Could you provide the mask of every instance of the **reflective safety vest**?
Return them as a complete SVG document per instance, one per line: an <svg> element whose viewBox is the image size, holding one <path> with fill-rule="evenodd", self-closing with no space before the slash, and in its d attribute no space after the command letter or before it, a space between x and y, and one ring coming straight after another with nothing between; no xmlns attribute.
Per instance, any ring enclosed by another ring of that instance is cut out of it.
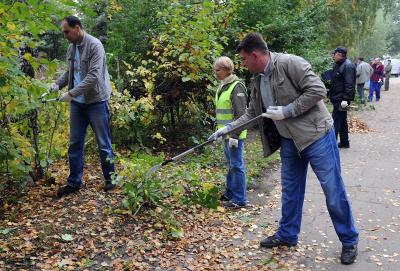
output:
<svg viewBox="0 0 400 271"><path fill-rule="evenodd" d="M236 81L232 83L231 84L228 89L224 91L218 96L218 90L215 97L216 111L216 117L217 129L224 127L227 124L233 121L234 120L234 116L231 103L231 94L237 84L241 82L237 81ZM240 133L239 138L240 139L245 139L247 135L247 130L245 130Z"/></svg>

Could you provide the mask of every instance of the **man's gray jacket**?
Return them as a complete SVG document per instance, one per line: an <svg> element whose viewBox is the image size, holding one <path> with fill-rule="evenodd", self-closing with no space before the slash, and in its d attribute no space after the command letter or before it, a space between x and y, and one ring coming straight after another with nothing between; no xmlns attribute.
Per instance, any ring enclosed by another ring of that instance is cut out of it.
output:
<svg viewBox="0 0 400 271"><path fill-rule="evenodd" d="M372 74L373 70L371 66L367 63L363 61L357 65L356 72L356 84L363 84L369 80Z"/></svg>
<svg viewBox="0 0 400 271"><path fill-rule="evenodd" d="M323 101L327 92L320 78L312 71L311 66L307 61L300 57L294 55L275 53L270 53L271 60L270 75L270 82L274 101L277 106L285 106L291 113L291 117L275 122L280 129L285 129L286 134L290 134L299 152L300 152L327 133L333 125L333 120L326 107ZM232 127L234 128L259 115L265 112L260 91L260 81L261 75L258 74L253 77L250 87L251 93L249 106L245 114L237 120L231 123ZM271 141L276 141L277 131L274 127L274 123L268 119L268 121L262 120L257 124L259 124L263 146L264 156L268 156L276 150L276 144L271 144Z"/></svg>
<svg viewBox="0 0 400 271"><path fill-rule="evenodd" d="M80 75L82 79L80 83L76 86L73 85L73 70L74 66L76 45L70 43L67 52L68 71L58 78L55 82L59 85L60 89L68 85L69 93L74 97L84 94L86 104L96 103L101 101L108 100L111 92L111 88L109 76L107 68L104 48L101 42L96 38L85 32L84 37L81 44L82 48L80 63Z"/></svg>

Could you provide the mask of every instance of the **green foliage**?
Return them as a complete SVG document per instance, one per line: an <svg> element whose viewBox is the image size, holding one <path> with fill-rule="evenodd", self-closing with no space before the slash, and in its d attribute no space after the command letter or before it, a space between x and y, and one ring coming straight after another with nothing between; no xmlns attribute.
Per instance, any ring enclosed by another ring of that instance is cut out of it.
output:
<svg viewBox="0 0 400 271"><path fill-rule="evenodd" d="M379 10L375 18L373 27L371 32L369 36L359 42L359 52L361 56L365 56L368 62L368 58L378 57L382 57L387 51L387 42L386 38L388 34L390 28L388 27L390 18L385 18L383 11Z"/></svg>
<svg viewBox="0 0 400 271"><path fill-rule="evenodd" d="M114 89L110 102L110 107L113 113L112 115L111 122L115 143L127 146L144 146L144 141L142 140L148 139L149 132L154 126L155 117L154 116L154 102L150 95L137 99L129 94L130 93L126 90L119 92ZM163 137L154 133L153 137L162 141Z"/></svg>
<svg viewBox="0 0 400 271"><path fill-rule="evenodd" d="M151 49L150 37L156 35L155 30L161 23L156 14L161 11L167 5L167 1L157 0L119 0L117 1L110 1L107 9L109 22L108 27L106 48L110 53L109 62L111 66L111 74L118 80L125 79L125 84L117 84L120 91L127 83L123 61L127 62L134 66L139 65L146 52Z"/></svg>
<svg viewBox="0 0 400 271"><path fill-rule="evenodd" d="M388 11L388 14L384 14L389 17L390 23L388 23L388 33L387 37L388 47L388 53L393 57L399 57L400 53L400 13L399 11L400 3L399 1L395 1L395 3L392 9Z"/></svg>
<svg viewBox="0 0 400 271"><path fill-rule="evenodd" d="M215 209L218 207L219 189L217 186L211 183L203 183L200 188L194 191L190 198L190 201L196 204L198 204L205 207Z"/></svg>
<svg viewBox="0 0 400 271"><path fill-rule="evenodd" d="M148 213L162 224L172 237L183 234L175 215L176 206L191 204L217 209L219 195L224 187L227 168L223 153L222 144L216 146L206 147L195 155L188 156L182 162L169 164L159 169L151 175L146 177L151 166L162 163L160 156L138 153L127 158L119 157L120 170L115 181L120 185L125 195L123 203L126 210L119 210L119 212L135 215L146 207L151 207ZM279 153L267 158L262 158L262 148L260 140L256 140L246 145L245 163L247 170L247 180L251 183L260 181L263 171L279 160Z"/></svg>
<svg viewBox="0 0 400 271"><path fill-rule="evenodd" d="M169 185L161 180L152 177L146 179L146 173L152 164L159 163L160 158L144 154L138 154L128 159L118 158L118 163L120 164L121 168L118 175L115 180L121 187L127 198L123 202L124 207L128 209L131 214L137 213L145 204L150 204L154 206L157 206L163 197L164 189Z"/></svg>
<svg viewBox="0 0 400 271"><path fill-rule="evenodd" d="M152 50L147 52L147 57L141 61L141 65L131 71L127 71L133 85L139 85L142 92L157 98L157 119L167 126L167 130L175 130L189 123L202 122L206 117L212 103L212 98L207 87L214 80L213 71L213 62L221 53L226 39L223 32L232 15L232 10L229 6L208 1L204 1L200 4L185 4L175 1L157 15L162 24L157 29L158 35L151 38Z"/></svg>
<svg viewBox="0 0 400 271"><path fill-rule="evenodd" d="M160 4L156 1L150 4L131 0L127 1L112 2L109 8L109 13L112 20L109 24L111 30L107 45L113 52L109 54L111 64L114 68L114 75L119 92L115 96L118 101L112 107L114 115L113 122L113 130L121 131L123 135L121 142L117 134L116 140L130 146L134 145L142 147L156 147L163 144L166 140L172 138L184 143L188 141L184 134L194 132L194 136L198 136L203 127L209 126L213 118L213 95L212 90L215 83L213 72L213 62L220 55L227 40L225 34L233 17L233 5L223 4L217 4L211 1L196 3L178 1ZM133 21L136 26L124 19L129 15L142 18L137 22ZM122 105L123 100L134 105ZM131 4L137 8L124 8ZM142 25L147 22L146 26Z"/></svg>
<svg viewBox="0 0 400 271"><path fill-rule="evenodd" d="M12 181L25 181L28 172L32 171L32 162L35 155L33 144L32 118L38 113L41 105L38 101L38 96L47 89L47 85L37 79L26 76L20 69L22 62L28 63L33 71L47 69L48 76L53 76L57 64L50 62L42 55L36 56L33 52L41 43L41 35L47 31L55 31L58 27L53 24L52 14L60 12L68 1L61 1L57 5L53 2L44 3L38 0L32 0L27 2L13 1L0 2L0 122L1 126L0 135L2 142L0 149L0 165L2 177L7 182L2 182L3 187L10 186Z"/></svg>

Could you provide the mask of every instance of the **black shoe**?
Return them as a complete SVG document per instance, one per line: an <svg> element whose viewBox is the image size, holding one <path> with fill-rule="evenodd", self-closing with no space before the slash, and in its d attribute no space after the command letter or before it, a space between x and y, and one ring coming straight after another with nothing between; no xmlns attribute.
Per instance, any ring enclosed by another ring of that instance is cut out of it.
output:
<svg viewBox="0 0 400 271"><path fill-rule="evenodd" d="M247 206L244 204L237 204L231 201L225 201L224 203L223 201L223 206L228 209L239 209L244 208Z"/></svg>
<svg viewBox="0 0 400 271"><path fill-rule="evenodd" d="M104 190L103 188L104 192L107 192L115 189L116 187L117 186L110 181L106 181L105 183Z"/></svg>
<svg viewBox="0 0 400 271"><path fill-rule="evenodd" d="M266 238L261 241L260 242L260 246L266 248L271 248L281 246L285 246L290 247L295 246L298 244L293 244L285 242L280 240L274 235Z"/></svg>
<svg viewBox="0 0 400 271"><path fill-rule="evenodd" d="M65 185L67 186L62 187L58 190L57 195L58 198L62 198L63 197L76 192L79 191L80 188L78 187L74 187L69 185Z"/></svg>
<svg viewBox="0 0 400 271"><path fill-rule="evenodd" d="M353 264L358 254L357 247L357 245L352 245L354 246L344 246L342 247L341 258L341 263L345 265Z"/></svg>
<svg viewBox="0 0 400 271"><path fill-rule="evenodd" d="M349 143L345 144L341 142L339 143L338 144L338 148L350 148L350 144Z"/></svg>
<svg viewBox="0 0 400 271"><path fill-rule="evenodd" d="M219 199L220 201L225 202L232 200L224 195L226 194L222 194Z"/></svg>

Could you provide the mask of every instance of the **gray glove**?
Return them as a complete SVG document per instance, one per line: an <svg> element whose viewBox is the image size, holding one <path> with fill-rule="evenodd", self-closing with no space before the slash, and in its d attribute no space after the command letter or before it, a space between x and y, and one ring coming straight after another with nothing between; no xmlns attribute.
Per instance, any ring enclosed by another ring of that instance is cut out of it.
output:
<svg viewBox="0 0 400 271"><path fill-rule="evenodd" d="M226 125L228 126L225 126L219 129L208 138L208 140L216 140L220 138L222 139L223 134L224 135L231 130L231 126L230 125Z"/></svg>
<svg viewBox="0 0 400 271"><path fill-rule="evenodd" d="M63 102L71 102L72 98L72 96L68 94L70 93L66 92L62 94L61 95L58 100L58 101Z"/></svg>
<svg viewBox="0 0 400 271"><path fill-rule="evenodd" d="M52 83L50 86L49 91L50 93L55 92L59 90L59 85L55 83Z"/></svg>
<svg viewBox="0 0 400 271"><path fill-rule="evenodd" d="M283 113L283 106L269 106L266 113L267 117L273 120L281 120L285 118L285 117Z"/></svg>

